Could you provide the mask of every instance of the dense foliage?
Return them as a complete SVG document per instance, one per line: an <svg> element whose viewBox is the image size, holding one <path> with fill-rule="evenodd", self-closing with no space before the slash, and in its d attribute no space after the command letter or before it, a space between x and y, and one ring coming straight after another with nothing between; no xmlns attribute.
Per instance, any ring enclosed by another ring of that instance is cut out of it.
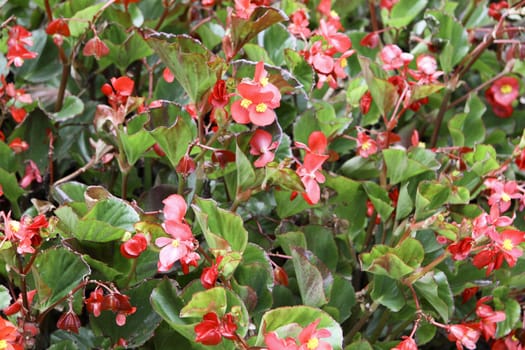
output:
<svg viewBox="0 0 525 350"><path fill-rule="evenodd" d="M280 0L141 0L0 0L0 349L174 348L201 349L336 350L462 348L466 349L524 349L525 231L524 36L525 1L451 0Z"/></svg>

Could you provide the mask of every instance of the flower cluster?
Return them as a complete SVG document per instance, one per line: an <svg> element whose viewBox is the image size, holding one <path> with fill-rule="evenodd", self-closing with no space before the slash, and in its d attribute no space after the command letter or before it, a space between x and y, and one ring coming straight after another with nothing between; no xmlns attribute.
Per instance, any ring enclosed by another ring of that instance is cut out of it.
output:
<svg viewBox="0 0 525 350"><path fill-rule="evenodd" d="M4 237L2 241L0 241L0 248L3 243L7 241L16 247L17 254L34 253L36 248L41 244L42 240L40 233L40 229L46 228L48 226L48 222L45 216L41 214L33 218L27 216L23 216L20 221L10 219L10 215L0 211L0 216L2 217L4 222L3 233Z"/></svg>
<svg viewBox="0 0 525 350"><path fill-rule="evenodd" d="M184 219L187 209L186 202L182 196L175 194L163 199L164 207L163 211L165 220L163 224L163 228L170 237L160 237L155 240L155 245L161 249L159 256L158 267L158 272L168 272L178 260L181 263L184 273L189 273L189 265L196 266L200 257L195 251L198 247L198 243L192 233L191 229Z"/></svg>
<svg viewBox="0 0 525 350"><path fill-rule="evenodd" d="M96 317L100 316L102 311L108 310L116 313L116 323L119 327L125 325L127 316L134 314L136 311L136 307L132 306L129 300L129 297L115 290L112 290L106 295L101 287L97 287L94 291L91 292L89 298L85 299L84 301L87 311Z"/></svg>
<svg viewBox="0 0 525 350"><path fill-rule="evenodd" d="M519 97L519 80L514 77L508 76L496 80L485 93L486 100L490 104L495 115L501 118L507 118L511 116L513 112L512 104Z"/></svg>
<svg viewBox="0 0 525 350"><path fill-rule="evenodd" d="M21 67L26 59L33 59L37 57L37 53L31 51L26 47L32 46L33 44L32 34L28 30L23 27L19 25L15 25L9 29L8 35L7 46L8 46L7 57L8 61L7 64L9 67L12 63L17 67Z"/></svg>
<svg viewBox="0 0 525 350"><path fill-rule="evenodd" d="M0 317L0 348L7 350L22 350L24 349L22 336L18 331L16 326L15 326L10 322L4 318Z"/></svg>
<svg viewBox="0 0 525 350"><path fill-rule="evenodd" d="M246 79L239 83L237 87L238 94L241 98L233 102L231 109L232 117L236 123L245 124L252 123L258 126L265 126L271 124L275 121L276 117L274 109L280 106L281 94L276 86L269 82L267 72L264 68L264 62L261 61L256 65L254 79Z"/></svg>
<svg viewBox="0 0 525 350"><path fill-rule="evenodd" d="M27 107L34 102L30 94L26 93L25 89L21 88L17 89L12 82L8 83L3 75L0 75L0 107L2 110L7 109L11 115L14 121L18 124L22 123L25 119L27 115Z"/></svg>
<svg viewBox="0 0 525 350"><path fill-rule="evenodd" d="M345 70L347 63L347 58L355 52L351 50L352 44L350 38L345 34L339 31L343 28L339 18L331 9L331 1L321 1L318 7L319 12L322 14L318 29L310 33L307 27L308 23L308 19L302 9L292 15L292 19L291 28L294 34L299 35L305 38L312 35L309 45L306 49L300 51L300 53L316 72L318 79L317 88L321 88L327 82L331 88L338 88L338 79L343 79L348 76Z"/></svg>

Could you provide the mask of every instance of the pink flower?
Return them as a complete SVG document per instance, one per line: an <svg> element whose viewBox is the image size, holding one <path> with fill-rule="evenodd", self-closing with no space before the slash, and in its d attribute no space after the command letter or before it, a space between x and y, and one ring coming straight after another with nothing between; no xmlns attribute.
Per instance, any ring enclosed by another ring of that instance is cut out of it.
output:
<svg viewBox="0 0 525 350"><path fill-rule="evenodd" d="M22 26L16 25L9 29L7 45L8 45L7 57L8 61L7 64L8 66L13 63L17 67L21 67L26 59L32 59L36 57L37 53L29 51L26 46L33 46L32 34Z"/></svg>
<svg viewBox="0 0 525 350"><path fill-rule="evenodd" d="M412 337L407 337L402 341L395 347L390 350L417 350L417 345L415 341Z"/></svg>
<svg viewBox="0 0 525 350"><path fill-rule="evenodd" d="M305 187L305 191L302 194L305 200L312 205L317 203L320 199L320 188L319 183L324 183L325 179L324 175L321 172L322 164L330 157L327 155L320 155L312 153L307 153L304 158L304 162L296 171Z"/></svg>
<svg viewBox="0 0 525 350"><path fill-rule="evenodd" d="M494 179L485 180L485 184L491 191L488 202L490 206L498 206L500 212L506 212L510 207L512 199L521 199L522 195L519 191L518 184L514 181L501 182L501 181Z"/></svg>
<svg viewBox="0 0 525 350"><path fill-rule="evenodd" d="M507 76L499 79L494 82L489 89L492 93L494 99L497 104L504 105L510 105L519 95L519 80L514 77Z"/></svg>
<svg viewBox="0 0 525 350"><path fill-rule="evenodd" d="M417 80L419 84L430 84L436 82L439 77L443 75L443 71L437 71L437 61L433 56L426 54L417 57L416 61L417 71L409 70L410 75Z"/></svg>
<svg viewBox="0 0 525 350"><path fill-rule="evenodd" d="M235 4L235 14L240 18L245 19L249 19L251 15L257 6L258 5L252 4L250 0L234 0Z"/></svg>
<svg viewBox="0 0 525 350"><path fill-rule="evenodd" d="M319 339L323 338L331 337L331 332L326 329L316 329L320 322L320 319L317 319L302 330L298 337L300 344L299 350L332 350L332 345Z"/></svg>
<svg viewBox="0 0 525 350"><path fill-rule="evenodd" d="M269 350L298 350L299 348L294 338L289 337L285 339L282 339L278 337L277 333L273 332L269 332L264 336L265 343Z"/></svg>
<svg viewBox="0 0 525 350"><path fill-rule="evenodd" d="M309 135L308 142L308 146L300 142L295 141L295 144L298 148L305 149L307 153L313 153L319 155L325 155L327 150L328 142L326 137L323 132L319 131L314 131Z"/></svg>
<svg viewBox="0 0 525 350"><path fill-rule="evenodd" d="M252 123L259 126L265 126L273 123L276 117L274 109L280 106L281 95L276 86L268 82L267 73L264 68L264 64L261 60L256 66L255 75L253 80L245 80L238 85L237 89L241 99L237 100L232 104L231 109L232 118L238 123L245 124Z"/></svg>
<svg viewBox="0 0 525 350"><path fill-rule="evenodd" d="M37 183L42 183L43 180L38 167L34 161L30 160L28 160L26 164L25 173L23 177L20 181L20 185L22 188L26 188L34 181L39 182Z"/></svg>
<svg viewBox="0 0 525 350"><path fill-rule="evenodd" d="M326 41L331 48L330 48L324 52L328 55L332 55L337 52L342 53L347 51L351 48L352 44L350 38L346 35L344 33L338 32L338 28L331 23L327 22L323 19L321 19L319 24L319 28L316 33L320 34Z"/></svg>
<svg viewBox="0 0 525 350"><path fill-rule="evenodd" d="M110 53L109 49L105 43L97 36L95 36L89 40L88 41L85 45L82 52L84 56L93 56L98 60L102 57L107 55Z"/></svg>
<svg viewBox="0 0 525 350"><path fill-rule="evenodd" d="M301 37L304 39L310 38L311 32L309 28L308 29L309 21L305 9L302 8L291 14L290 19L291 23L288 26L288 31L294 35Z"/></svg>
<svg viewBox="0 0 525 350"><path fill-rule="evenodd" d="M462 350L464 345L468 349L472 350L476 349L476 344L478 340L480 335L480 331L474 328L470 325L462 324L452 325L447 327L448 335L448 339L451 341L455 341L457 346L458 350Z"/></svg>
<svg viewBox="0 0 525 350"><path fill-rule="evenodd" d="M382 49L380 53L380 58L383 63L383 69L388 70L392 70L400 68L406 66L413 59L413 55L408 53L404 53L397 45L389 44Z"/></svg>
<svg viewBox="0 0 525 350"><path fill-rule="evenodd" d="M372 139L364 132L358 132L357 139L357 151L360 156L364 158L368 158L369 156L374 154L377 153L378 148L377 145L376 141Z"/></svg>
<svg viewBox="0 0 525 350"><path fill-rule="evenodd" d="M187 210L187 205L185 200L182 196L177 194L173 194L164 199L162 202L164 205L163 214L164 212L164 217L166 221L174 221L178 223L182 223L184 221L184 217Z"/></svg>
<svg viewBox="0 0 525 350"><path fill-rule="evenodd" d="M254 162L254 167L263 167L269 162L273 161L275 155L270 151L278 148L278 141L272 141L272 135L266 131L259 129L257 129L252 137L250 141L250 154L255 155L260 157Z"/></svg>
<svg viewBox="0 0 525 350"><path fill-rule="evenodd" d="M377 47L379 43L379 36L376 32L372 32L370 33L369 33L361 39L360 44L360 45L368 48L373 49Z"/></svg>

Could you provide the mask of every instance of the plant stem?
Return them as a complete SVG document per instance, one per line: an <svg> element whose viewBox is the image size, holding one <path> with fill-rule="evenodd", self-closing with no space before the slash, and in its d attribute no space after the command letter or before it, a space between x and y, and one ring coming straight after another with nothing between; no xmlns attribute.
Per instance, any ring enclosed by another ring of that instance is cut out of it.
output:
<svg viewBox="0 0 525 350"><path fill-rule="evenodd" d="M350 343L353 338L357 332L359 332L364 325L365 325L368 320L378 307L380 305L375 302L366 310L358 321L344 337L344 339L343 343L346 344Z"/></svg>
<svg viewBox="0 0 525 350"><path fill-rule="evenodd" d="M411 285L416 281L421 278L446 259L449 255L446 251L443 254L439 256L433 261L419 270L415 273L406 278L401 282L407 286Z"/></svg>

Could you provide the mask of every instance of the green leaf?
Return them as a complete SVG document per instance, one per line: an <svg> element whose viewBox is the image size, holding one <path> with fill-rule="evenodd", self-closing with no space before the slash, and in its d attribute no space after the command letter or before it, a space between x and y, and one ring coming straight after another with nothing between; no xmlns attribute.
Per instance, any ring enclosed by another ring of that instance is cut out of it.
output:
<svg viewBox="0 0 525 350"><path fill-rule="evenodd" d="M193 134L192 125L189 125L187 121L182 117L178 117L176 123L169 127L162 126L155 129L151 132L151 134L155 140L166 154L166 156L170 162L173 168L176 168L181 158L186 154L188 146L193 139Z"/></svg>
<svg viewBox="0 0 525 350"><path fill-rule="evenodd" d="M2 168L0 168L0 183L2 187L5 196L9 201L14 210L15 211L19 211L17 202L18 198L24 194L24 190L18 185L17 179L15 175L6 171Z"/></svg>
<svg viewBox="0 0 525 350"><path fill-rule="evenodd" d="M305 249L307 248L306 238L303 232L299 231L292 231L284 233L276 235L276 240L280 247L284 250L285 254L290 255L291 257L292 252L292 248L299 247Z"/></svg>
<svg viewBox="0 0 525 350"><path fill-rule="evenodd" d="M392 311L397 312L401 310L406 303L405 297L403 293L404 286L400 282L390 278L386 276L378 275L374 275L372 281L372 289L370 295L373 300L378 303L386 307Z"/></svg>
<svg viewBox="0 0 525 350"><path fill-rule="evenodd" d="M474 152L469 152L464 155L464 159L468 166L471 167L471 170L481 177L489 173L490 171L498 169L500 167L498 162L496 158L496 151L492 145L486 145L480 144L475 147Z"/></svg>
<svg viewBox="0 0 525 350"><path fill-rule="evenodd" d="M445 73L449 73L453 70L454 66L462 60L469 51L470 47L466 30L461 24L461 23L451 16L444 13L433 10L427 12L427 16L433 18L438 24L438 30L435 37L444 40L445 45L439 56L439 60L441 67Z"/></svg>
<svg viewBox="0 0 525 350"><path fill-rule="evenodd" d="M155 138L147 131L143 127L147 120L147 116L143 115L134 118L129 121L125 131L121 127L118 131L118 135L122 144L127 160L130 165L134 165L137 161L149 148L155 144ZM134 129L138 128L138 130Z"/></svg>
<svg viewBox="0 0 525 350"><path fill-rule="evenodd" d="M84 105L81 99L73 95L70 95L65 97L62 108L59 112L47 114L51 119L56 122L60 122L65 121L71 119L80 114L84 112Z"/></svg>
<svg viewBox="0 0 525 350"><path fill-rule="evenodd" d="M284 58L289 69L292 74L303 86L303 88L307 94L311 92L313 86L314 78L314 72L312 68L304 58L299 53L292 49L284 49Z"/></svg>
<svg viewBox="0 0 525 350"><path fill-rule="evenodd" d="M419 184L417 191L415 203L415 217L417 221L422 220L436 213L437 209L446 203L451 193L451 190L449 186L434 182L424 181Z"/></svg>
<svg viewBox="0 0 525 350"><path fill-rule="evenodd" d="M275 24L266 29L263 34L263 46L268 53L274 65L281 66L285 63L285 50L294 50L297 45L297 39L288 31L286 27L281 24Z"/></svg>
<svg viewBox="0 0 525 350"><path fill-rule="evenodd" d="M401 0L392 7L390 12L390 16L385 23L386 25L398 28L406 26L416 18L422 10L427 6L428 0Z"/></svg>
<svg viewBox="0 0 525 350"><path fill-rule="evenodd" d="M53 199L57 201L61 205L65 203L72 202L84 202L84 194L88 186L82 183L71 181L69 182L62 183L52 188L52 193Z"/></svg>
<svg viewBox="0 0 525 350"><path fill-rule="evenodd" d="M514 299L509 298L505 300L502 300L503 306L502 311L504 311L506 316L505 320L498 323L496 335L497 338L502 337L512 331L515 327L519 325L521 310L520 304Z"/></svg>
<svg viewBox="0 0 525 350"><path fill-rule="evenodd" d="M257 36L257 34L273 25L274 24L285 21L289 18L284 13L276 8L260 6L256 7L249 19L243 19L237 16L231 16L231 34L232 54L235 55L244 45Z"/></svg>
<svg viewBox="0 0 525 350"><path fill-rule="evenodd" d="M301 248L295 247L292 250L292 260L302 300L305 305L312 306L322 306L328 302L324 289L324 280L322 275L318 268L310 262L306 255L308 252Z"/></svg>
<svg viewBox="0 0 525 350"><path fill-rule="evenodd" d="M444 322L448 322L454 310L453 308L454 304L453 296L447 279L444 273L440 271L439 271L425 275L413 284L418 296L420 296L428 302L438 313Z"/></svg>
<svg viewBox="0 0 525 350"><path fill-rule="evenodd" d="M312 110L309 110L297 117L293 126L293 130L294 140L306 144L308 143L308 139L310 135L313 131L319 130L320 128L319 122L315 116Z"/></svg>
<svg viewBox="0 0 525 350"><path fill-rule="evenodd" d="M218 207L217 203L210 199L204 199L196 197L196 204L192 206L197 220L204 234L206 241L211 249L224 250L234 250L242 253L245 249L248 241L248 233L244 227L242 218L238 215Z"/></svg>
<svg viewBox="0 0 525 350"><path fill-rule="evenodd" d="M210 312L214 312L221 316L226 313L227 302L226 291L223 287L216 287L207 290L195 293L189 302L184 306L180 312L180 317L191 317L200 318Z"/></svg>
<svg viewBox="0 0 525 350"><path fill-rule="evenodd" d="M415 160L408 157L406 151L397 149L386 149L382 151L387 169L387 177L391 179L391 184L396 184L407 180L410 178L431 170L430 168Z"/></svg>
<svg viewBox="0 0 525 350"><path fill-rule="evenodd" d="M32 270L34 280L38 295L38 299L37 308L42 312L52 305L68 295L73 289L79 285L90 272L88 265L82 260L80 256L64 248L46 250L39 254L35 260Z"/></svg>
<svg viewBox="0 0 525 350"><path fill-rule="evenodd" d="M0 286L0 309L4 309L5 308L11 304L11 297L9 291L5 286L1 285Z"/></svg>
<svg viewBox="0 0 525 350"><path fill-rule="evenodd" d="M396 215L395 220L397 221L402 219L408 216L412 212L414 205L411 197L408 191L408 182L400 187L398 200L396 210Z"/></svg>
<svg viewBox="0 0 525 350"><path fill-rule="evenodd" d="M77 37L83 34L84 32L89 26L95 15L104 5L104 3L100 3L93 5L75 13L74 15L68 22L70 33L72 37Z"/></svg>
<svg viewBox="0 0 525 350"><path fill-rule="evenodd" d="M304 199L299 193L292 201L291 198L292 191L275 190L274 193L276 201L277 206L276 210L278 215L281 219L286 218L301 212L311 207Z"/></svg>
<svg viewBox="0 0 525 350"><path fill-rule="evenodd" d="M351 282L344 278L336 275L334 279L328 305L333 307L337 309L339 316L337 320L340 323L344 322L351 315L351 311L353 307L356 303L355 291L353 287Z"/></svg>
<svg viewBox="0 0 525 350"><path fill-rule="evenodd" d="M252 188L255 182L256 178L255 172L251 163L241 149L237 142L235 156L235 160L237 172L237 194L247 189Z"/></svg>
<svg viewBox="0 0 525 350"><path fill-rule="evenodd" d="M327 313L315 308L306 306L293 306L291 307L284 307L273 309L265 313L262 319L259 329L257 339L255 344L260 346L264 345L264 335L270 332L274 331L283 339L290 336L294 338L299 334L300 330L315 321L320 320L317 329L326 329L330 332L330 336L321 340L328 342L334 350L341 350L343 337L340 325L331 317ZM294 324L296 327L289 327Z"/></svg>
<svg viewBox="0 0 525 350"><path fill-rule="evenodd" d="M199 104L203 96L212 89L216 82L222 75L224 64L220 58L214 55L200 42L187 35L169 35L151 34L146 38L146 42L152 47L159 56L163 62L171 71L194 103Z"/></svg>
<svg viewBox="0 0 525 350"><path fill-rule="evenodd" d="M394 210L394 208L391 204L391 201L386 190L385 190L375 183L370 181L368 181L363 183L363 186L367 194L375 209L380 216L384 220L388 219Z"/></svg>
<svg viewBox="0 0 525 350"><path fill-rule="evenodd" d="M304 235L306 239L308 250L312 251L331 271L335 271L338 263L339 257L337 246L335 242L332 230L320 225L308 225L303 227Z"/></svg>
<svg viewBox="0 0 525 350"><path fill-rule="evenodd" d="M322 101L314 103L316 116L319 125L322 132L328 137L341 132L345 130L351 122L353 120L349 117L337 116L336 112L332 104L327 102Z"/></svg>

